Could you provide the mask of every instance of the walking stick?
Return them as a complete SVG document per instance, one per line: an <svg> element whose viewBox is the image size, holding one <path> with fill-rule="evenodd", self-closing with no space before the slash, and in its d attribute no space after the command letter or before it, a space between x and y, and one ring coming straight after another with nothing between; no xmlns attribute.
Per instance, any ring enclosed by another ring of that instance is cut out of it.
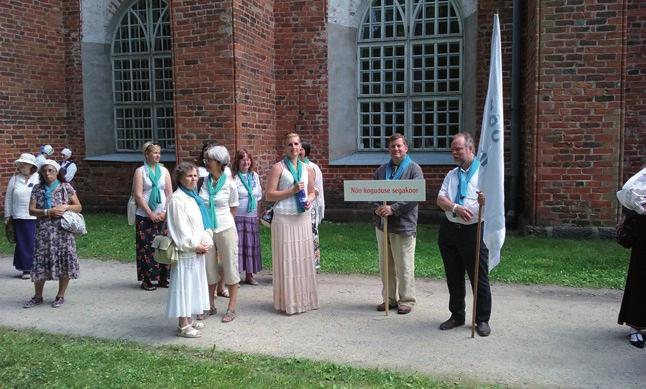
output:
<svg viewBox="0 0 646 389"><path fill-rule="evenodd" d="M483 205L479 204L477 232L477 238L475 256L475 265L473 283L473 300L472 317L471 334L471 338L474 338L475 326L476 315L477 299L478 286L479 276L480 249L481 235L481 225L483 209Z"/></svg>
<svg viewBox="0 0 646 389"><path fill-rule="evenodd" d="M383 253L384 263L383 267L384 275L385 301L384 300L385 311L385 315L388 316L389 312L389 294L388 271L388 264L390 256L388 244L388 216L382 216L383 224L383 233L384 237L383 242ZM385 200L383 205L388 205Z"/></svg>

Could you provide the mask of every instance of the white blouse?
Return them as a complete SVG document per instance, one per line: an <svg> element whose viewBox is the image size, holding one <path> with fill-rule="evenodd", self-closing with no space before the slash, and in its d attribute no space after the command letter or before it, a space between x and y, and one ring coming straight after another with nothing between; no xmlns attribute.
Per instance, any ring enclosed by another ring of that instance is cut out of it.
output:
<svg viewBox="0 0 646 389"><path fill-rule="evenodd" d="M290 196L277 202L273 208L275 213L287 215L299 215L295 194ZM283 169L280 176L278 184L278 190L285 190L294 186L294 178L285 164L281 161ZM300 182L303 182L305 190L307 192L308 182L308 171L304 165ZM309 213L309 210L304 211Z"/></svg>
<svg viewBox="0 0 646 389"><path fill-rule="evenodd" d="M249 217L257 216L257 207L252 213L247 213L247 209L249 200L248 192L239 176L236 173L235 181L239 196L239 204L236 216ZM253 176L252 183L252 194L255 198L258 204L262 197L262 190L258 174L256 172L252 172Z"/></svg>
<svg viewBox="0 0 646 389"><path fill-rule="evenodd" d="M161 202L156 209L150 211L157 213L162 212L166 209L166 200L165 189L166 177L169 173L167 169L160 164L161 174L158 185L159 189L161 193ZM144 202L148 202L152 189L152 182L148 174L148 170L145 165L138 168L141 171L143 179L143 192ZM135 214L143 217L149 217L146 213L143 208L138 207Z"/></svg>
<svg viewBox="0 0 646 389"><path fill-rule="evenodd" d="M218 233L227 229L235 226L235 221L233 216L230 211L230 208L237 207L239 206L238 192L234 180L228 177L224 185L215 197L215 208L218 226L213 232ZM205 204L208 208L209 201L208 182L208 176L204 181L199 193Z"/></svg>
<svg viewBox="0 0 646 389"><path fill-rule="evenodd" d="M34 173L27 179L19 173L11 177L8 184L5 197L4 212L5 219L11 218L16 219L24 219L33 220L37 217L29 215L29 205L33 188L39 181L39 177L38 173Z"/></svg>
<svg viewBox="0 0 646 389"><path fill-rule="evenodd" d="M211 236L204 228L200 211L194 199L187 195L181 189L177 189L173 194L169 200L167 210L167 223L170 236L180 252L180 257L191 257L195 256L195 249L200 243L206 243L210 248L213 244Z"/></svg>

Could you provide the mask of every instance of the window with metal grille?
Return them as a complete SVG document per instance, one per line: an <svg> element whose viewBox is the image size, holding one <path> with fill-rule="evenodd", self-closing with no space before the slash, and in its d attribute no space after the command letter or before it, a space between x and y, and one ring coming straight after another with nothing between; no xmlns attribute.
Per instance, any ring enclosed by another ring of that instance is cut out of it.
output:
<svg viewBox="0 0 646 389"><path fill-rule="evenodd" d="M111 47L112 65L114 115L117 151L139 151L144 142L151 140L159 144L163 150L170 151L175 149L173 121L173 94L170 23L168 2L163 0L138 0L124 13L116 28Z"/></svg>
<svg viewBox="0 0 646 389"><path fill-rule="evenodd" d="M358 149L366 151L386 150L388 137L397 132L406 135L411 150L422 151L449 151L451 137L459 131L462 118L462 75L463 37L461 17L451 0L373 0L363 17L358 36Z"/></svg>

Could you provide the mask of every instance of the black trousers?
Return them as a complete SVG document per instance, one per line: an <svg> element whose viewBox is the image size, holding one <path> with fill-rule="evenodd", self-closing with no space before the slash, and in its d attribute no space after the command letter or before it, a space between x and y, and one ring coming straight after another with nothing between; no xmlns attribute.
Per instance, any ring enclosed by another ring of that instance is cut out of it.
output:
<svg viewBox="0 0 646 389"><path fill-rule="evenodd" d="M483 239L477 236L477 224L467 225L449 222L446 217L440 225L438 243L443 262L450 296L449 301L449 309L453 318L459 321L465 321L465 290L464 273L466 272L473 288L476 242L476 238ZM481 239L480 252L476 314L476 322L489 321L491 310L491 295L488 274L488 250Z"/></svg>

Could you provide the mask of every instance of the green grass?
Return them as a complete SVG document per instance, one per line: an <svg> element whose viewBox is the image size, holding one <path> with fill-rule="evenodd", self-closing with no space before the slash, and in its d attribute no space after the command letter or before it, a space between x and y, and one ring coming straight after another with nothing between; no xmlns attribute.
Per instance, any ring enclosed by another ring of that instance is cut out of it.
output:
<svg viewBox="0 0 646 389"><path fill-rule="evenodd" d="M503 248L501 264L492 272L491 277L493 281L528 284L547 284L577 287L610 288L623 288L629 252L611 240L570 240L508 235ZM374 229L370 224L348 224L325 222L321 225L322 271L332 273L378 274L377 251ZM125 215L89 213L85 215L89 233L77 240L79 255L83 258L107 259L128 262L134 261L134 227L126 225ZM420 225L418 229L416 252L416 277L444 278L444 271L437 245L437 226ZM269 230L263 227L261 233L263 264L265 269L271 268L271 254ZM11 254L13 248L4 239L0 239L0 253Z"/></svg>
<svg viewBox="0 0 646 389"><path fill-rule="evenodd" d="M78 338L31 331L20 331L0 327L0 378L1 386L12 387L96 388L147 387L167 388L182 387L254 388L408 388L451 388L476 386L461 380L457 382L440 381L416 374L407 374L384 370L354 368L331 363L289 358L279 358L219 351L215 349L202 349L174 346L157 347L125 341L100 340L86 337Z"/></svg>

